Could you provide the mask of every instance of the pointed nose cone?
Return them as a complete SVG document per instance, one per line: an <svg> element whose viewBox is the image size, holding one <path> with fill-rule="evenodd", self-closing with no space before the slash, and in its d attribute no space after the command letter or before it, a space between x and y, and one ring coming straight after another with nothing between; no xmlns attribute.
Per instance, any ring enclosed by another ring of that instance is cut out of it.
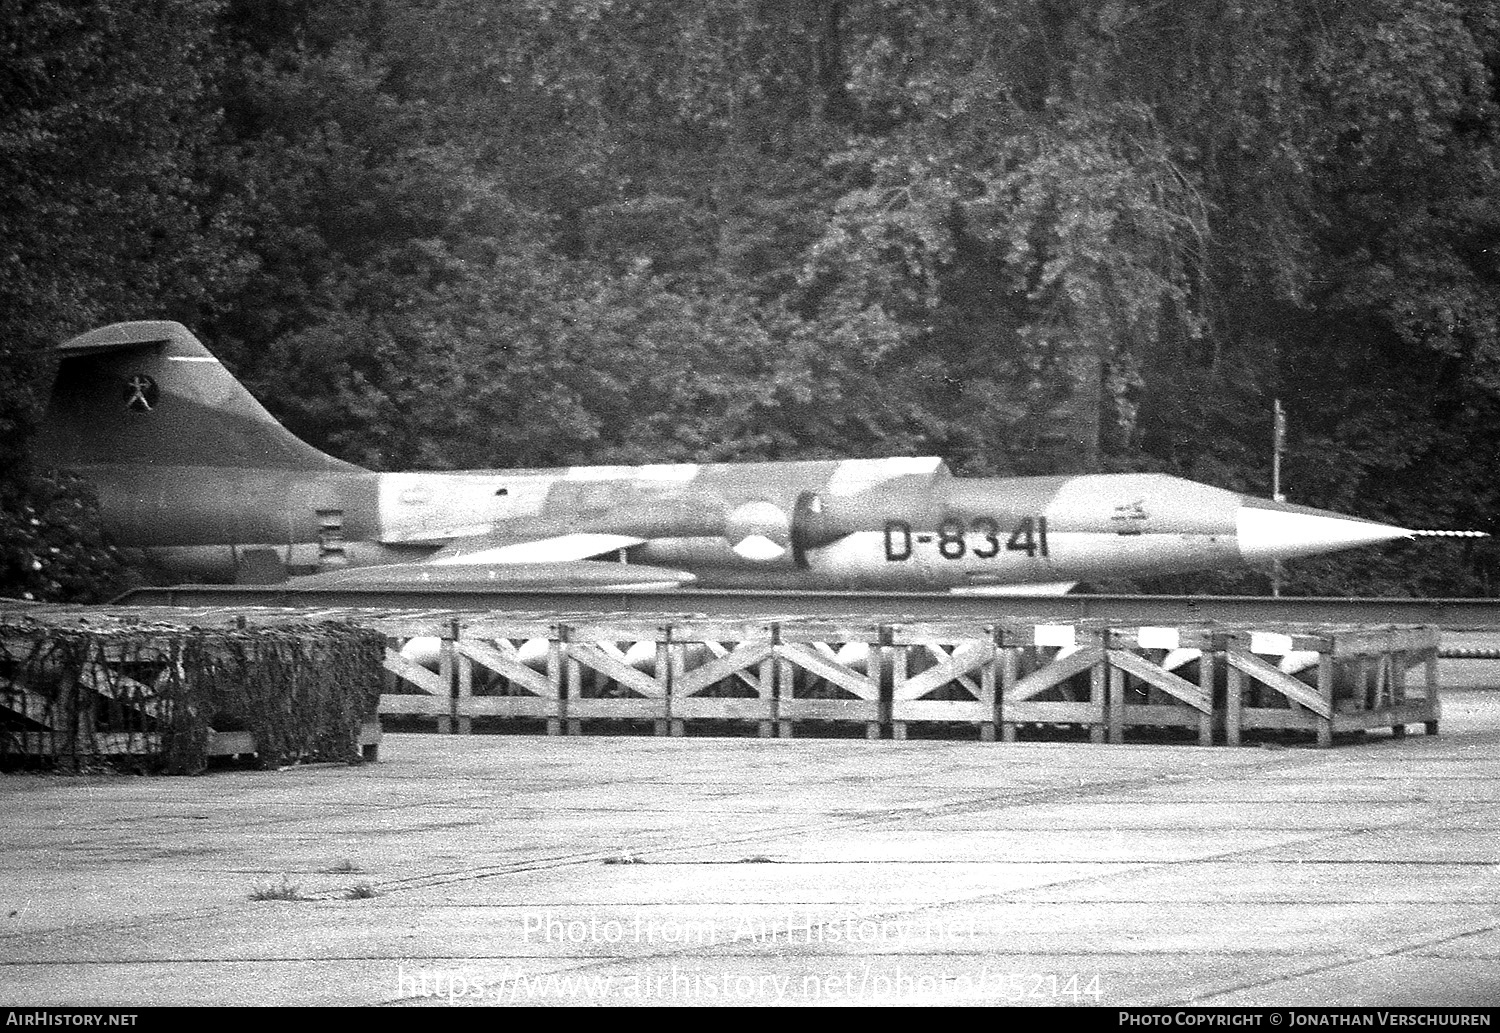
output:
<svg viewBox="0 0 1500 1033"><path fill-rule="evenodd" d="M1239 550L1244 561L1251 564L1308 556L1411 537L1412 530L1313 508L1244 496L1237 512L1237 537Z"/></svg>

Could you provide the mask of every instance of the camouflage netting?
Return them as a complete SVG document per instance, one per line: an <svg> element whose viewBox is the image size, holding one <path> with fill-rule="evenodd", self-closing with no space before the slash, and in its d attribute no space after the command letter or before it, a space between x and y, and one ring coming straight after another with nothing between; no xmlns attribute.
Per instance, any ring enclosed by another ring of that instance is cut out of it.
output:
<svg viewBox="0 0 1500 1033"><path fill-rule="evenodd" d="M285 623L263 628L213 629L121 624L99 627L50 625L17 615L0 616L0 762L51 757L60 767L76 769L110 761L139 769L176 774L197 773L207 766L212 732L248 732L254 737L254 752L264 768L313 761L359 762L361 722L375 719L380 692L384 639L379 633L342 623Z"/></svg>

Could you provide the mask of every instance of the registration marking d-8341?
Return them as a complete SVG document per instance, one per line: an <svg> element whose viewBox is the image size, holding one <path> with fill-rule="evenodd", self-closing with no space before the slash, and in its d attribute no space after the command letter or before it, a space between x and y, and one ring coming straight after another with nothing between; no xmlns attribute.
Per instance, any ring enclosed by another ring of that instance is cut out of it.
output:
<svg viewBox="0 0 1500 1033"><path fill-rule="evenodd" d="M983 560L995 558L1003 551L1024 553L1031 557L1049 557L1047 518L1043 516L1023 517L1013 525L1003 545L1001 541L1004 526L992 516L977 516L967 521L954 517L947 518L939 524L935 535L927 534L914 535L911 525L904 520L889 520L884 523L883 534L885 559L889 562L901 562L912 558L916 543L935 542L938 555L947 560L960 560L968 556ZM978 542L970 544L970 534L978 536Z"/></svg>

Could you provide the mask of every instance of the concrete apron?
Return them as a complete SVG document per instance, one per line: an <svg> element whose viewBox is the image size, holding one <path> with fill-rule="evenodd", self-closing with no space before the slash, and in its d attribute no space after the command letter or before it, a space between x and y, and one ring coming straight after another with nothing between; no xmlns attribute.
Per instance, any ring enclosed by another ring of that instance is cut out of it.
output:
<svg viewBox="0 0 1500 1033"><path fill-rule="evenodd" d="M1500 693L1445 693L1442 735L1394 740L1382 733L1333 749L967 742L387 735L378 764L172 778L0 776L0 1005L962 1003L1121 1005L1497 1005L1500 987Z"/></svg>

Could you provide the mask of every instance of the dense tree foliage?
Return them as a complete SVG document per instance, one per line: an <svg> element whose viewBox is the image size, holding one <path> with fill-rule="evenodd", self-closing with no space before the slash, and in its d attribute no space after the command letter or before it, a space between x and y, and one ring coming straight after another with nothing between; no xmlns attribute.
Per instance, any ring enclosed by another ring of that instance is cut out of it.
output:
<svg viewBox="0 0 1500 1033"><path fill-rule="evenodd" d="M0 337L5 591L84 595L103 573L83 497L24 462L52 341L92 324L147 315L189 322L292 429L335 454L381 469L935 453L966 474L1155 469L1267 494L1271 399L1283 398L1292 420L1285 484L1293 500L1417 526L1493 528L1500 501L1500 14L1485 0L1215 0L1189 5L1113 0L317 0L50 0L0 6ZM1499 590L1493 547L1427 543L1291 566L1289 591L1485 595ZM1263 590L1265 576L1175 578L1149 588Z"/></svg>
<svg viewBox="0 0 1500 1033"><path fill-rule="evenodd" d="M122 318L194 318L232 302L246 258L235 243L239 225L230 202L215 199L219 178L217 94L221 63L213 43L217 6L202 0L126 0L108 3L0 3L0 358L0 592L68 600L98 593L116 571L116 561L101 541L90 498L76 481L33 469L26 447L50 381L44 350L59 339L100 323Z"/></svg>

